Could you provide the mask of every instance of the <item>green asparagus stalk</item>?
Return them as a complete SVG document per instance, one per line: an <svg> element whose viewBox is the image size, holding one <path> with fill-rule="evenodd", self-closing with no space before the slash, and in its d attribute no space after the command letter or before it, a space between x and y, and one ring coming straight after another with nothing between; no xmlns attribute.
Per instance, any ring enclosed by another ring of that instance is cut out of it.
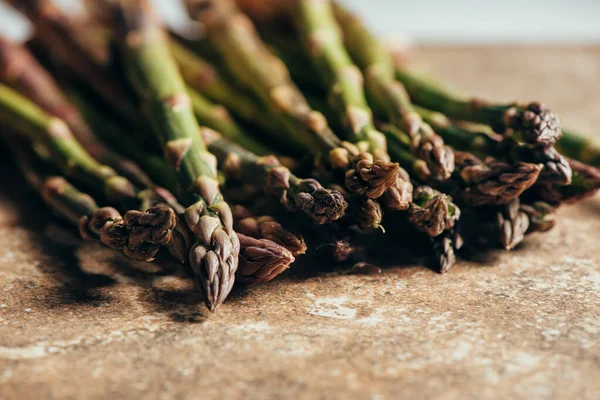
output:
<svg viewBox="0 0 600 400"><path fill-rule="evenodd" d="M189 228L195 235L196 241L190 252L189 261L196 276L196 280L204 294L207 307L213 311L222 303L232 289L238 264L239 240L233 229L231 210L220 194L217 178L215 157L207 151L205 143L198 134L200 128L194 116L185 84L168 49L167 39L146 0L116 1L107 5L111 10L111 22L114 26L117 42L123 54L125 69L134 88L143 105L143 109L152 126L154 135L163 146L167 163L173 170L177 172L185 203L188 207L185 212L185 219Z"/></svg>
<svg viewBox="0 0 600 400"><path fill-rule="evenodd" d="M196 0L186 0L190 15L203 24L207 34L207 40L218 52L226 67L239 83L259 98L272 117L280 124L288 142L299 148L309 150L316 158L321 159L330 167L343 173L347 188L352 192L366 195L372 198L380 197L388 187L396 184L398 169L397 164L375 159L357 146L339 140L332 132L322 114L311 109L306 100L290 79L287 69L279 59L269 52L256 33L251 21L237 9L231 0L210 1Z"/></svg>
<svg viewBox="0 0 600 400"><path fill-rule="evenodd" d="M299 36L304 43L309 57L319 73L320 77L328 88L331 103L345 129L345 133L350 140L355 143L364 142L368 143L369 149L377 159L390 160L387 153L385 136L374 128L372 112L367 103L364 92L362 73L353 63L344 46L330 3L326 1L297 0L292 12L292 16L298 27Z"/></svg>
<svg viewBox="0 0 600 400"><path fill-rule="evenodd" d="M486 156L491 155L499 159L505 159L512 162L519 161L544 165L538 180L543 182L562 185L571 184L572 172L568 162L554 147L532 146L519 143L511 138L503 138L499 135L493 134L491 135L477 130L473 131L455 125L443 114L425 109L421 107L415 107L418 112L434 129L438 133L459 150L472 151Z"/></svg>
<svg viewBox="0 0 600 400"><path fill-rule="evenodd" d="M53 61L65 67L83 83L91 88L110 104L117 113L126 120L136 119L137 115L132 94L122 85L114 84L113 71L110 64L110 52L102 35L97 35L98 31L92 21L81 21L67 15L54 5L53 0L7 0L10 4L25 15L33 23L35 40L42 44L50 54Z"/></svg>
<svg viewBox="0 0 600 400"><path fill-rule="evenodd" d="M147 241L147 227L140 224L150 222L156 227L165 225L164 215L173 219L174 215L169 207L160 205L149 209L144 213L144 218L150 221L142 221L131 214L125 214L130 220L128 224L116 209L109 207L100 208L92 197L78 190L62 177L58 176L44 177L39 171L45 166L38 166L32 151L25 143L14 136L6 136L5 141L10 147L15 158L18 166L29 185L40 194L45 203L54 211L67 221L78 227L81 235L84 239L101 241L105 245L121 252L131 258L148 261L152 260L159 248L170 240L170 232L158 228L151 233L157 235Z"/></svg>
<svg viewBox="0 0 600 400"><path fill-rule="evenodd" d="M398 128L397 133L406 132L410 137L410 147L413 154L420 159L425 160L434 177L441 179L449 179L454 167L454 156L452 151L444 142L416 112L405 89L401 83L396 80L393 61L389 53L375 36L368 30L359 17L353 14L336 2L333 7L336 18L343 33L346 46L353 59L364 73L366 91L376 113L383 116Z"/></svg>
<svg viewBox="0 0 600 400"><path fill-rule="evenodd" d="M452 119L473 121L490 125L495 131L533 145L550 146L554 145L562 136L560 120L556 114L538 102L533 102L526 104L496 104L477 98L471 98L461 95L432 82L401 65L396 65L397 77L404 85L412 99L415 103L430 109L441 112Z"/></svg>
<svg viewBox="0 0 600 400"><path fill-rule="evenodd" d="M77 140L92 157L102 164L108 165L129 179L139 187L151 188L155 186L145 172L134 163L108 148L97 138L75 106L69 102L56 83L50 75L25 48L10 41L0 36L0 79L6 84L21 92L44 110L66 122Z"/></svg>
<svg viewBox="0 0 600 400"><path fill-rule="evenodd" d="M258 239L267 239L282 246L291 252L294 257L304 254L307 248L305 241L302 237L291 232L283 227L273 216L256 216L247 208L236 204L232 209L235 231L239 233Z"/></svg>
<svg viewBox="0 0 600 400"><path fill-rule="evenodd" d="M129 257L145 260L151 260L161 247L170 240L171 232L174 227L174 211L169 207L152 207L156 204L171 200L167 191L167 199L161 197L162 191L153 190L139 190L125 178L119 175L111 168L99 163L90 156L73 137L68 127L62 120L48 114L25 98L5 85L0 85L0 122L35 145L40 146L51 158L53 163L66 177L70 177L93 190L99 191L111 202L120 204L128 211L123 219L124 229L133 230L135 225L136 236L130 238L129 248L126 253Z"/></svg>
<svg viewBox="0 0 600 400"><path fill-rule="evenodd" d="M571 130L563 129L563 136L556 144L557 149L566 156L573 159L590 165L597 168L600 168L600 145L595 139L587 138Z"/></svg>
<svg viewBox="0 0 600 400"><path fill-rule="evenodd" d="M260 157L224 138L214 131L207 129L202 129L202 133L210 151L216 156L220 167L229 178L258 185L264 188L266 193L275 195L289 211L302 211L317 224L322 224L332 222L342 217L347 207L347 203L340 192L324 188L314 179L300 179L294 175L273 156Z"/></svg>

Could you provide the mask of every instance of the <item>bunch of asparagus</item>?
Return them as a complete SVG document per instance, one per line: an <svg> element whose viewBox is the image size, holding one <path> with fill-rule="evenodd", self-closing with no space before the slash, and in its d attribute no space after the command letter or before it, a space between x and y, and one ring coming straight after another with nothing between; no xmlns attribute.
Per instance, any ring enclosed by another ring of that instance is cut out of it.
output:
<svg viewBox="0 0 600 400"><path fill-rule="evenodd" d="M335 262L357 262L361 271L370 248L377 252L377 241L366 239L384 234L392 240L401 233L429 241L429 254L441 273L455 265L458 250L463 246L515 248L529 232L546 232L554 226L557 206L590 196L600 187L600 151L593 144L561 129L557 116L539 103L498 104L457 94L399 64L356 15L337 3L325 0L185 0L190 17L201 25L203 36L191 39L165 29L146 0L106 0L90 2L85 17L65 14L49 0L12 0L8 1L31 21L35 35L24 45L0 38L0 121L3 139L28 183L55 213L77 226L83 239L95 240L136 260L152 261L161 253L190 267L210 311L219 308L236 283L253 284L271 280L290 267L297 257L315 248L320 259ZM256 213L266 201L270 216Z"/></svg>

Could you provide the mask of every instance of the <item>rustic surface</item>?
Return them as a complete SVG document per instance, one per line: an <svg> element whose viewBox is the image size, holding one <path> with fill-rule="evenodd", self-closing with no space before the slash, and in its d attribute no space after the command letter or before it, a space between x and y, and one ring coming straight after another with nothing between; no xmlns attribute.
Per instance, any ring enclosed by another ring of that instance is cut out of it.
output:
<svg viewBox="0 0 600 400"><path fill-rule="evenodd" d="M3 184L0 200L0 399L78 398L186 398L395 398L399 397L451 399L480 398L600 398L600 255L598 251L600 226L600 197L561 210L559 227L547 235L529 237L525 245L510 254L495 252L486 264L463 262L444 277L417 265L388 269L380 276L327 275L308 278L288 278L239 292L215 315L207 314L180 271L130 264L95 245L81 246L74 236L43 214L43 205L14 181L14 169L5 160L0 170ZM591 132L600 124L600 48L546 48L524 49L424 48L418 56L431 71L471 92L508 99L543 99L561 114L566 124Z"/></svg>

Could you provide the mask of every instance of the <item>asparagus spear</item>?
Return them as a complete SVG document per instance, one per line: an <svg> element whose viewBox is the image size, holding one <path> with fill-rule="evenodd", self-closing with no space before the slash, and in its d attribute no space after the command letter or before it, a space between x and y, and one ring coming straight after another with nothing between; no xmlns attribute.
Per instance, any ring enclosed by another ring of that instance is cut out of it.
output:
<svg viewBox="0 0 600 400"><path fill-rule="evenodd" d="M294 234L286 229L272 216L256 216L247 208L236 204L232 209L235 230L239 233L258 239L267 239L284 247L290 251L294 257L306 253L306 243L302 237Z"/></svg>
<svg viewBox="0 0 600 400"><path fill-rule="evenodd" d="M213 311L222 303L232 289L238 264L239 240L233 229L231 210L221 196L216 178L216 159L207 150L202 138L198 135L199 127L194 117L185 85L169 52L164 33L154 18L147 1L140 0L114 2L111 14L118 44L122 51L127 73L143 105L143 109L151 123L154 135L164 147L165 158L170 167L177 172L181 188L185 191L184 200L188 207L185 212L185 221L197 239L190 252L189 261L196 276L196 280L203 292L208 308Z"/></svg>
<svg viewBox="0 0 600 400"><path fill-rule="evenodd" d="M385 136L375 129L371 110L368 105L364 93L362 73L353 63L344 46L329 1L296 0L292 12L292 16L298 27L298 33L306 48L308 56L315 66L328 90L332 106L345 129L345 133L350 140L355 143L366 142L370 151L374 154L377 159L390 160L387 153Z"/></svg>
<svg viewBox="0 0 600 400"><path fill-rule="evenodd" d="M541 183L533 188L536 197L551 205L557 206L563 203L567 204L582 200L594 195L600 188L600 170L588 165L572 159L567 159L573 172L572 184L568 185L554 185L546 183Z"/></svg>
<svg viewBox="0 0 600 400"><path fill-rule="evenodd" d="M320 158L334 169L343 172L347 188L352 192L366 195L372 198L380 197L386 189L396 183L398 170L397 164L375 159L357 146L339 140L330 129L323 115L311 109L306 100L290 79L288 71L280 60L271 54L257 35L250 20L237 9L231 0L210 1L198 0L186 0L190 15L201 22L206 30L207 40L217 51L228 69L238 82L260 99L265 107L285 132L287 141L296 147L309 150L316 158Z"/></svg>
<svg viewBox="0 0 600 400"><path fill-rule="evenodd" d="M527 230L528 232L530 220L528 214L521 210L521 205L518 198L500 207L497 213L497 221L498 231L500 234L500 242L505 250L511 250L523 241Z"/></svg>
<svg viewBox="0 0 600 400"><path fill-rule="evenodd" d="M542 201L537 201L530 204L521 204L520 207L521 212L525 213L529 219L529 227L526 234L537 232L546 232L552 229L556 223L556 208Z"/></svg>
<svg viewBox="0 0 600 400"><path fill-rule="evenodd" d="M434 259L436 267L441 274L448 272L456 263L456 252L462 248L463 244L463 239L457 229L450 229L435 237L430 236L430 240L432 244L432 248L434 253Z"/></svg>
<svg viewBox="0 0 600 400"><path fill-rule="evenodd" d="M246 284L254 284L271 280L286 270L295 259L292 253L284 247L272 241L265 239L258 239L238 233L241 248L239 257L240 259L240 264L236 274L236 281Z"/></svg>
<svg viewBox="0 0 600 400"><path fill-rule="evenodd" d="M122 85L114 85L113 72L110 65L110 52L103 37L92 27L92 21L87 21L83 24L65 14L50 0L7 0L10 4L25 15L32 23L34 27L35 40L40 42L53 58L75 75L83 83L90 87L109 103L116 112L127 120L136 119L137 115L132 94Z"/></svg>
<svg viewBox="0 0 600 400"><path fill-rule="evenodd" d="M590 138L586 138L578 134L571 130L563 129L563 136L556 144L557 149L566 156L578 161L585 163L597 168L600 168L600 144L596 141Z"/></svg>
<svg viewBox="0 0 600 400"><path fill-rule="evenodd" d="M108 165L131 180L136 185L147 188L151 188L155 186L145 172L134 163L108 148L97 138L75 106L69 102L52 77L23 46L13 43L4 37L0 37L0 75L3 82L24 94L44 110L66 122L77 140L92 157L102 164Z"/></svg>
<svg viewBox="0 0 600 400"><path fill-rule="evenodd" d="M51 176L45 177L39 172L45 166L39 166L27 145L13 136L6 136L5 141L10 147L21 172L30 186L39 193L46 204L54 211L67 221L78 227L82 238L89 240L97 240L110 247L121 252L131 258L148 261L152 259L160 247L170 240L170 232L156 229L153 233L158 233L160 237L154 237L150 240L146 240L147 228L137 224L132 226L126 223L120 213L112 207L99 208L96 202L90 195L80 192L64 178L59 176ZM146 214L153 224L164 226L164 214L173 219L174 215L168 207L160 205L147 210Z"/></svg>
<svg viewBox="0 0 600 400"><path fill-rule="evenodd" d="M478 131L473 131L455 125L443 114L420 107L415 107L419 114L443 137L452 145L461 150L472 151L487 155L492 155L501 159L506 159L515 162L519 161L544 164L538 180L548 183L563 185L571 184L572 172L568 162L554 147L532 146L519 143L511 138L503 138L499 135L485 133Z"/></svg>
<svg viewBox="0 0 600 400"><path fill-rule="evenodd" d="M453 228L460 217L460 210L452 201L451 197L433 189L427 186L418 186L413 194L413 201L408 213L408 220L420 230L433 237L440 235L445 231Z"/></svg>
<svg viewBox="0 0 600 400"><path fill-rule="evenodd" d="M550 146L554 145L562 136L560 120L556 114L538 102L533 102L526 104L497 104L476 98L470 98L453 92L420 76L401 65L396 65L396 76L404 85L414 102L427 108L441 112L452 119L473 121L490 125L496 132L513 137L533 145Z"/></svg>
<svg viewBox="0 0 600 400"><path fill-rule="evenodd" d="M174 224L174 211L169 207L151 207L159 203L172 200L167 192L166 199L160 196L163 192L155 190L139 190L125 178L116 174L114 170L94 160L80 145L72 135L67 125L61 120L48 114L10 88L0 84L0 122L35 145L40 146L51 158L53 163L65 176L70 177L93 190L100 191L110 201L121 205L128 210L123 221L124 229L136 231L135 237L128 237L129 247L125 254L137 259L151 260L163 244L169 241ZM145 210L140 214L135 209Z"/></svg>
<svg viewBox="0 0 600 400"><path fill-rule="evenodd" d="M390 55L381 43L367 28L358 16L353 14L338 3L334 3L335 16L343 33L346 46L353 59L364 73L366 90L375 112L386 117L393 124L402 130L394 131L398 134L405 132L410 136L410 149L417 158L424 160L434 176L439 179L448 179L454 167L454 156L452 151L444 142L416 112L402 84L396 80L393 61Z"/></svg>
<svg viewBox="0 0 600 400"><path fill-rule="evenodd" d="M279 198L281 203L290 211L302 211L316 223L321 224L332 222L342 217L348 205L340 192L322 187L319 182L314 179L300 179L294 175L273 156L260 157L233 143L223 138L217 133L208 129L201 129L204 139L212 153L217 157L220 167L228 177L250 183L262 186L266 193L273 194Z"/></svg>

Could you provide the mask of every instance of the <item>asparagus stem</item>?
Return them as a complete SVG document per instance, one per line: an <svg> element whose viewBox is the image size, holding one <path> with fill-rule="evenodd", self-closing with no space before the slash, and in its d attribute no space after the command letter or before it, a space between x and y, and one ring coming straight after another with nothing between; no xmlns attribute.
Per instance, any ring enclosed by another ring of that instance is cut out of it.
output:
<svg viewBox="0 0 600 400"><path fill-rule="evenodd" d="M557 149L566 156L573 159L590 165L597 168L600 168L600 144L595 140L590 138L586 138L571 130L563 129L563 136L556 144Z"/></svg>
<svg viewBox="0 0 600 400"><path fill-rule="evenodd" d="M405 89L401 83L396 80L393 61L389 53L380 42L367 28L358 16L353 14L338 3L334 3L335 16L343 33L346 46L353 59L364 73L366 90L375 112L386 117L392 124L401 129L393 132L399 133L403 131L409 135L410 149L417 158L425 160L434 177L438 179L449 179L454 167L454 156L452 151L444 142L416 112Z"/></svg>
<svg viewBox="0 0 600 400"><path fill-rule="evenodd" d="M169 52L166 37L151 11L149 4L144 0L120 1L114 5L111 21L114 25L118 43L122 51L128 76L143 105L143 109L152 126L154 134L164 148L166 160L170 167L177 172L182 189L186 191L185 201L189 207L185 211L186 222L197 238L191 250L189 260L199 285L203 291L208 308L214 311L225 299L232 289L238 264L239 240L233 229L230 209L221 196L216 178L216 160L207 150L202 138L198 135L199 127L194 117L186 87L174 61Z"/></svg>
<svg viewBox="0 0 600 400"><path fill-rule="evenodd" d="M421 76L401 65L396 65L396 76L404 85L414 102L427 108L441 112L452 119L473 121L490 125L495 131L533 145L552 146L559 140L562 134L559 118L550 110L537 102L525 104L497 104L476 98L470 98L454 92Z"/></svg>
<svg viewBox="0 0 600 400"><path fill-rule="evenodd" d="M269 148L243 132L239 126L234 122L226 108L222 106L213 104L199 93L190 89L188 91L194 112L199 123L210 128L214 129L222 134L226 137L252 152L261 155L265 155L270 153Z"/></svg>
<svg viewBox="0 0 600 400"><path fill-rule="evenodd" d="M284 227L272 216L255 216L248 208L238 205L232 208L235 230L239 233L258 239L267 239L282 246L291 252L294 257L304 254L307 248L305 241L302 237L291 232Z"/></svg>
<svg viewBox="0 0 600 400"><path fill-rule="evenodd" d="M50 75L25 48L0 37L0 73L3 82L19 91L28 97L40 107L51 114L65 121L76 138L86 151L100 163L108 165L125 176L138 186L150 188L155 186L141 168L134 163L111 150L99 141L75 106L69 102L55 81Z"/></svg>
<svg viewBox="0 0 600 400"><path fill-rule="evenodd" d="M98 240L109 247L119 251L131 258L147 261L151 261L161 246L170 241L171 228L164 228L173 222L174 214L167 206L159 206L148 209L144 214L150 216L154 229L149 231L144 221L139 221L134 225L127 223L116 209L109 207L100 208L92 197L78 190L62 177L56 176L44 177L39 171L42 167L36 166L36 161L25 144L14 137L6 136L6 142L10 147L20 170L32 188L39 193L46 204L63 218L79 228L81 236L85 239ZM132 218L131 214L127 213L125 218Z"/></svg>
<svg viewBox="0 0 600 400"><path fill-rule="evenodd" d="M387 152L385 136L376 130L373 121L372 112L368 105L364 94L363 79L361 72L353 63L343 44L331 5L328 1L298 0L292 12L294 20L298 26L298 32L301 39L304 43L309 57L319 72L321 77L328 88L331 103L345 129L346 134L351 141L357 143L365 140L369 146L369 150L375 155L376 159L389 160Z"/></svg>
<svg viewBox="0 0 600 400"><path fill-rule="evenodd" d="M322 224L332 222L342 217L346 209L347 205L342 194L336 190L330 190L323 187L314 179L300 179L294 175L273 156L260 157L227 140L211 130L203 129L204 139L212 153L217 157L220 167L229 178L238 180L263 187L266 193L275 195L289 211L302 211L317 224Z"/></svg>
<svg viewBox="0 0 600 400"><path fill-rule="evenodd" d="M114 83L113 72L110 65L110 53L104 37L92 21L81 21L67 15L54 5L51 0L9 0L10 4L27 16L34 26L34 39L43 44L44 48L49 51L53 61L66 68L72 73L83 83L94 90L101 98L106 99L108 104L126 120L132 120L137 121L137 112L133 106L134 100L131 93L121 85Z"/></svg>
<svg viewBox="0 0 600 400"><path fill-rule="evenodd" d="M562 185L570 184L572 177L572 171L567 160L554 147L532 146L519 143L511 138L502 139L501 135L490 135L486 133L462 128L453 124L445 115L419 107L415 108L426 122L431 124L435 131L460 150L471 151L486 155L492 155L498 158L516 162L538 163L543 164L543 168L538 179L543 182Z"/></svg>
<svg viewBox="0 0 600 400"><path fill-rule="evenodd" d="M259 38L250 20L236 8L231 0L210 1L186 0L190 15L202 23L207 33L207 41L217 50L225 65L238 82L260 99L264 106L281 127L288 142L298 148L310 150L316 159L321 159L334 169L343 173L346 185L350 191L374 198L380 197L387 188L396 183L398 168L396 164L374 159L356 146L349 143L341 142L332 132L322 114L311 109L303 95L292 82L287 69L284 64L269 51Z"/></svg>

